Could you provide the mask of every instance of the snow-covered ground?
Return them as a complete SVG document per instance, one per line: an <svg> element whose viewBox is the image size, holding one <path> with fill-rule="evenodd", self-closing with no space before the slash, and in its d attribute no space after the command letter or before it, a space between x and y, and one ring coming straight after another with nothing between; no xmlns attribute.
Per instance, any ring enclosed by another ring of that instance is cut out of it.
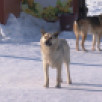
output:
<svg viewBox="0 0 102 102"><path fill-rule="evenodd" d="M71 51L71 60L70 69L72 81L72 85L67 85L66 82L66 72L64 66L63 67L63 79L62 88L55 88L55 84L56 70L54 69L50 69L50 88L47 88L47 89L43 87L43 80L44 82L43 74L42 61L40 49L40 43L39 43L41 35L40 33L40 29L43 28L47 30L45 31L51 32L55 32L60 29L59 28L59 22L52 24L54 23L48 23L40 19L33 18L33 17L22 12L20 18L17 19L12 15L11 14L6 25L0 25L2 29L2 33L6 36L6 40L1 38L0 45L0 102L102 102L102 52L96 51L91 51L92 40L91 36L88 36L88 38L85 44L85 47L90 51L86 52L81 51L77 52L75 49L75 37L73 32L65 32L65 31L61 33L59 38L63 38L67 40L70 45ZM101 47L102 49L102 44Z"/></svg>
<svg viewBox="0 0 102 102"><path fill-rule="evenodd" d="M88 8L88 15L92 15L90 16L94 15L98 15L102 14L102 0L86 0L86 4Z"/></svg>

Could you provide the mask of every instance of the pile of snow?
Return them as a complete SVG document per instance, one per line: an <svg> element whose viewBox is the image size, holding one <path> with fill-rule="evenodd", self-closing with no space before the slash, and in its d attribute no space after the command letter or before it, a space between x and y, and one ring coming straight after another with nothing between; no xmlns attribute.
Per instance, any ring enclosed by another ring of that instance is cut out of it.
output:
<svg viewBox="0 0 102 102"><path fill-rule="evenodd" d="M23 12L22 11L19 18L17 18L12 14L11 13L8 19L7 24L5 26L1 24L0 25L0 29L2 30L1 34L4 41L5 39L6 41L10 40L8 41L18 42L31 41L35 40L35 36L37 41L40 39L38 38L37 38L40 33L41 28L42 29L45 29L47 31L54 32L60 29L59 22L51 23L49 23L43 20L44 19L39 19L27 14ZM5 37L3 37L3 36L7 36Z"/></svg>

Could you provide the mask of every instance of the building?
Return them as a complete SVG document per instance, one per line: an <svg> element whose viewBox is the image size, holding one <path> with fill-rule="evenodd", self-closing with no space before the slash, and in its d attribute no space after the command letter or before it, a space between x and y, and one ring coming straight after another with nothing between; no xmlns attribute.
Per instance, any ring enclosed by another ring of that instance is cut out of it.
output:
<svg viewBox="0 0 102 102"><path fill-rule="evenodd" d="M18 17L20 13L20 0L0 0L0 23L5 24L7 20L10 13L16 14L14 15L17 17Z"/></svg>

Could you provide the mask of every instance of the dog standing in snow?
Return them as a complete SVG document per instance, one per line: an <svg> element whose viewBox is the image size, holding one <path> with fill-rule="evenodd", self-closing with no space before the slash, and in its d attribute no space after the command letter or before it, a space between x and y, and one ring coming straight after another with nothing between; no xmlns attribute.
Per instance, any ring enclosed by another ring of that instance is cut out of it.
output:
<svg viewBox="0 0 102 102"><path fill-rule="evenodd" d="M51 34L49 33L44 32L46 31L41 31L42 35L41 40L40 38L41 49L43 61L43 65L44 75L45 82L44 87L49 87L49 66L53 67L51 68L56 68L57 72L56 85L56 87L61 87L61 69L62 63L66 63L65 64L67 68L67 83L70 84L71 84L70 73L69 64L70 66L70 48L65 39L58 39L58 33Z"/></svg>
<svg viewBox="0 0 102 102"><path fill-rule="evenodd" d="M93 50L95 50L95 45L96 47L97 48L96 49L100 51L100 41L102 34L102 15L97 16L87 17L83 19L79 19L75 21L74 20L73 28L76 38L76 50L79 51L79 36L82 36L82 43L81 41L82 50L85 51L86 50L84 46L84 43L88 33L92 35L93 35L92 51ZM97 42L97 46L96 45L96 41Z"/></svg>

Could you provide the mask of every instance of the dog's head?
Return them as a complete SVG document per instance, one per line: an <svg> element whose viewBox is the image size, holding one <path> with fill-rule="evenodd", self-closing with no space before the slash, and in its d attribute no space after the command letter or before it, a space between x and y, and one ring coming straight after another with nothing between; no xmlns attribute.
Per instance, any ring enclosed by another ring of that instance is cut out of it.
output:
<svg viewBox="0 0 102 102"><path fill-rule="evenodd" d="M41 38L41 43L42 43L47 46L49 47L55 45L57 42L58 44L58 35L59 33L58 32L51 34L52 33L47 33L43 30L41 30L42 37Z"/></svg>

